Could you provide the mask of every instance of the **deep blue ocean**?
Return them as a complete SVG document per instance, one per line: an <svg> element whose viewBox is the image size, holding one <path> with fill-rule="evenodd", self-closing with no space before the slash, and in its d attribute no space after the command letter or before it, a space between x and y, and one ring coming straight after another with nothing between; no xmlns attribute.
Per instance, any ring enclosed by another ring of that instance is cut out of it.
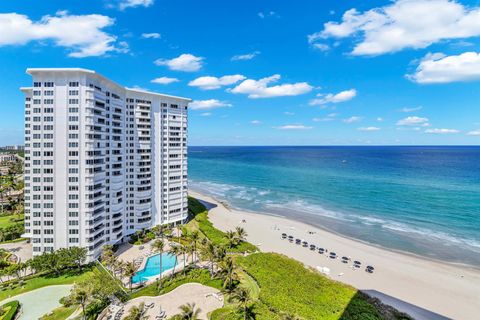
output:
<svg viewBox="0 0 480 320"><path fill-rule="evenodd" d="M480 147L431 147L189 147L189 166L190 188L226 201L234 208L271 213L295 219L376 245L441 260L480 267Z"/></svg>

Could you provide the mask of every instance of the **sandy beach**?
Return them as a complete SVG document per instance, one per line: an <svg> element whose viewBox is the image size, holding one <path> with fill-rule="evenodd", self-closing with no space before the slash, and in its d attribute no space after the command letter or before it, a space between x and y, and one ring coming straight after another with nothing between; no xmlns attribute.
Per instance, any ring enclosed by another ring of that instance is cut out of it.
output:
<svg viewBox="0 0 480 320"><path fill-rule="evenodd" d="M480 270L434 261L373 246L357 241L299 222L277 216L233 210L212 198L189 190L189 194L212 205L209 216L214 226L224 231L233 229L237 226L242 226L248 232L248 241L258 246L261 251L282 253L314 268L327 267L330 271L329 277L351 285L409 314L416 319L478 319L480 312ZM282 232L335 252L340 256L346 256L362 262L362 269L352 269L352 263L344 264L338 259L331 259L326 256L281 239ZM363 270L366 265L375 266L375 271L372 275Z"/></svg>

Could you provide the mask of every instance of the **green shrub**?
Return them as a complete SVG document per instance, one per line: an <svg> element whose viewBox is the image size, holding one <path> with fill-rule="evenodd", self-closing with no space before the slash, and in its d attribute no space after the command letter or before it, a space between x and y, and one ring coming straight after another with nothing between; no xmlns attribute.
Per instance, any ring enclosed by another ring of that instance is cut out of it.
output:
<svg viewBox="0 0 480 320"><path fill-rule="evenodd" d="M184 284L189 283L198 283L218 289L222 289L223 280L214 278L215 279L211 279L209 271L204 269L191 269L190 267L184 276L183 273L176 273L173 277L165 278L162 282L162 287L159 291L156 283L151 284L135 292L130 295L130 299L136 298L142 296L155 296L169 292Z"/></svg>
<svg viewBox="0 0 480 320"><path fill-rule="evenodd" d="M16 300L3 304L2 307L6 312L5 314L0 317L1 320L13 320L18 312L20 308L20 304L19 301Z"/></svg>
<svg viewBox="0 0 480 320"><path fill-rule="evenodd" d="M188 199L190 215L194 217L194 219L198 224L201 233L216 245L226 246L228 243L225 233L218 229L214 227L212 223L208 220L208 212L206 208L195 198L189 197ZM238 245L228 249L229 252L254 252L258 250L255 246L245 241L241 241Z"/></svg>

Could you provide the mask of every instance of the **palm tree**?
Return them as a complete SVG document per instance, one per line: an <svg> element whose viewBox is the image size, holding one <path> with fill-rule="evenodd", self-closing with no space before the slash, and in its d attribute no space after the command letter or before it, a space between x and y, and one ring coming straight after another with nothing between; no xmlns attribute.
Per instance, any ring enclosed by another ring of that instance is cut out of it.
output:
<svg viewBox="0 0 480 320"><path fill-rule="evenodd" d="M185 276L186 270L186 262L187 258L186 256L188 252L188 251L187 247L183 245L179 245L179 253L182 254L183 254L183 273Z"/></svg>
<svg viewBox="0 0 480 320"><path fill-rule="evenodd" d="M194 264L196 264L196 261L197 243L200 237L199 238L199 234L198 230L195 230L191 232L189 236L193 244L193 251L194 255L193 260Z"/></svg>
<svg viewBox="0 0 480 320"><path fill-rule="evenodd" d="M129 279L129 283L130 291L132 290L132 279L133 277L137 271L137 267L134 262L127 262L125 266L124 272L124 276L128 278Z"/></svg>
<svg viewBox="0 0 480 320"><path fill-rule="evenodd" d="M233 281L237 279L238 279L238 275L236 271L235 265L232 258L227 256L222 262L220 265L221 267L221 273L224 279L224 282L223 287L229 290L231 290L233 286Z"/></svg>
<svg viewBox="0 0 480 320"><path fill-rule="evenodd" d="M181 254L181 249L179 245L172 245L170 248L170 250L168 252L170 255L175 256L175 257L177 261L177 256ZM172 278L175 272L176 262L173 267L172 274L171 272L171 276Z"/></svg>
<svg viewBox="0 0 480 320"><path fill-rule="evenodd" d="M252 310L249 310L250 303L251 301L250 292L244 288L239 286L232 293L230 297L230 300L235 301L239 303L239 307L242 311L244 315L244 320L250 319L247 317Z"/></svg>
<svg viewBox="0 0 480 320"><path fill-rule="evenodd" d="M179 308L181 311L179 319L186 320L198 320L201 309L196 307L195 303L187 303L185 304L180 306Z"/></svg>
<svg viewBox="0 0 480 320"><path fill-rule="evenodd" d="M210 264L210 274L213 279L214 271L214 263L216 256L216 251L217 251L216 247L212 242L208 242L203 248L203 254L209 262Z"/></svg>
<svg viewBox="0 0 480 320"><path fill-rule="evenodd" d="M246 240L246 238L248 235L244 228L236 226L236 230L237 240L238 238L239 242L242 242Z"/></svg>
<svg viewBox="0 0 480 320"><path fill-rule="evenodd" d="M150 317L145 315L146 311L144 302L143 302L138 305L140 306L132 306L129 310L129 314L123 319L128 320L145 320L150 318Z"/></svg>
<svg viewBox="0 0 480 320"><path fill-rule="evenodd" d="M256 315L254 311L255 306L254 304L250 304L252 305L248 305L244 310L243 308L242 312L244 315L244 320L254 320L256 319Z"/></svg>
<svg viewBox="0 0 480 320"><path fill-rule="evenodd" d="M228 247L230 248L234 247L237 243L237 236L236 232L232 231L227 231L226 234L227 241L228 243Z"/></svg>
<svg viewBox="0 0 480 320"><path fill-rule="evenodd" d="M152 247L153 251L159 253L159 277L157 281L157 285L158 284L160 288L161 286L162 268L162 256L165 248L165 244L163 240L157 239L152 245Z"/></svg>
<svg viewBox="0 0 480 320"><path fill-rule="evenodd" d="M186 245L187 254L188 253L191 257L191 263L193 263L194 259L195 246L194 246L193 242L191 242Z"/></svg>

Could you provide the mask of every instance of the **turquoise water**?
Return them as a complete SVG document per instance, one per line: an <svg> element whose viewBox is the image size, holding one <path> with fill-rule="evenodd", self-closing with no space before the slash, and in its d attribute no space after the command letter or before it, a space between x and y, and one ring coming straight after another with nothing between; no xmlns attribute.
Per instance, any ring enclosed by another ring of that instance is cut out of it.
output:
<svg viewBox="0 0 480 320"><path fill-rule="evenodd" d="M159 276L160 270L160 255L158 254L147 258L147 260L144 269L138 271L132 279L132 283L137 283L149 280L150 278ZM176 264L176 257L167 253L162 253L162 273L173 268Z"/></svg>
<svg viewBox="0 0 480 320"><path fill-rule="evenodd" d="M442 260L480 266L480 147L190 147L189 152L189 177L190 188L226 201L235 208L278 214L328 229L346 236L358 239L372 244Z"/></svg>

